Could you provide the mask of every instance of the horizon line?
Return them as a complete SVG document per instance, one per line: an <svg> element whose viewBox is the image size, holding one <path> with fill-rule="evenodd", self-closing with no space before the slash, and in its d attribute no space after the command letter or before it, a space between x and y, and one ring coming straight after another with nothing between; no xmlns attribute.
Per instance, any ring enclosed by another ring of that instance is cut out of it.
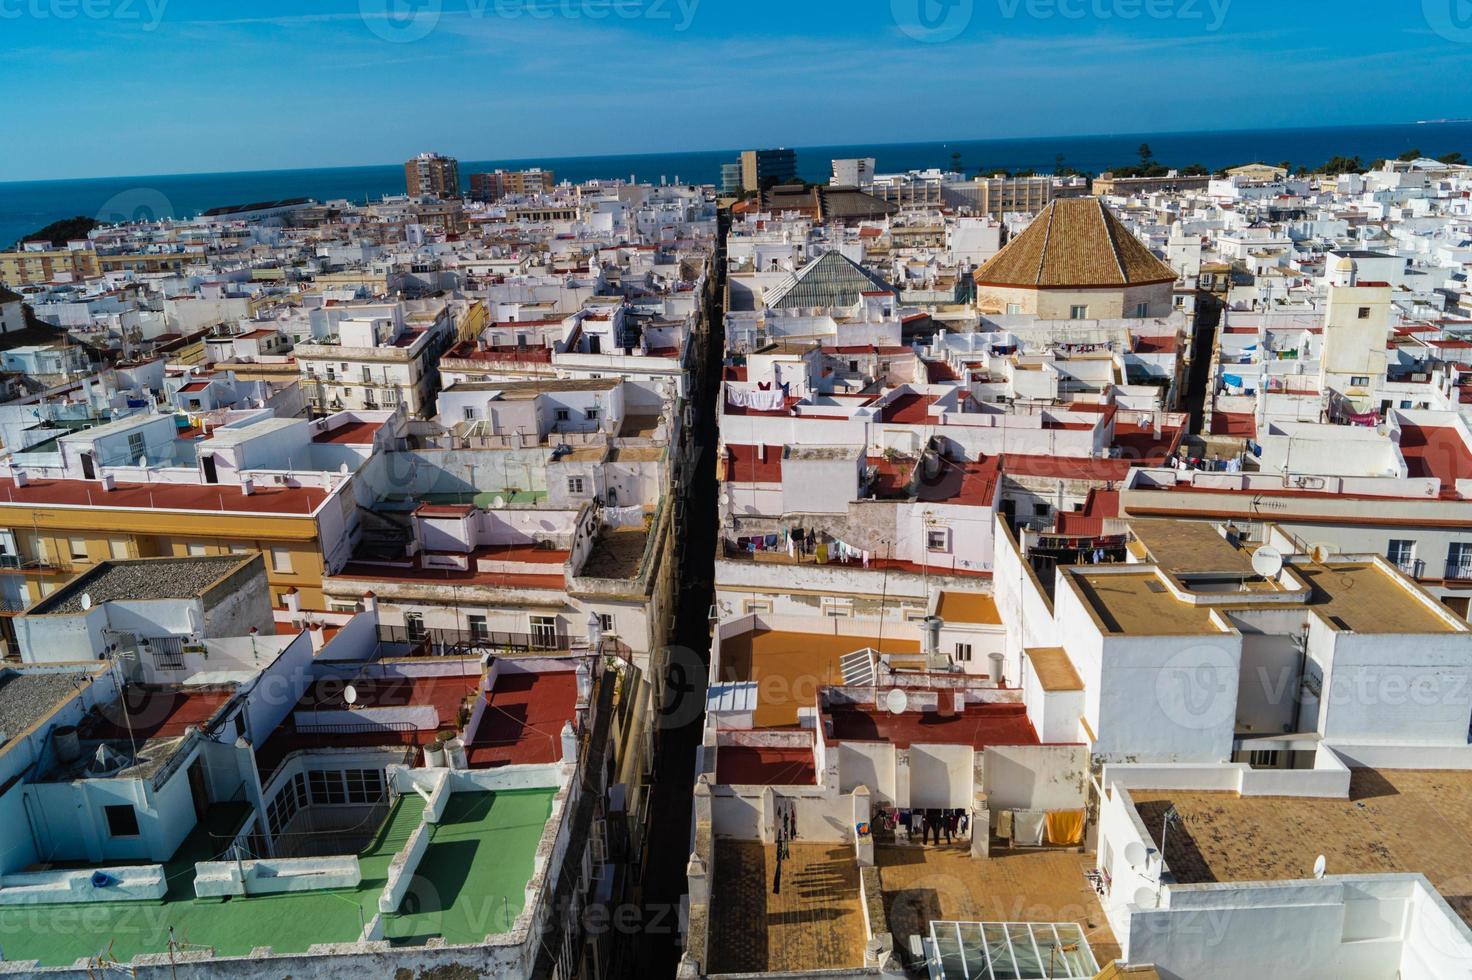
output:
<svg viewBox="0 0 1472 980"><path fill-rule="evenodd" d="M1472 119L1441 119L1357 124L1278 126L1262 128L1189 129L1124 132L1103 132L1030 136L995 136L982 138L941 139L795 145L780 148L807 151L844 147L862 147L880 149L887 147L989 143L1041 140L1078 140L1210 134L1304 132L1350 129L1368 129L1447 125L1472 125ZM249 174L294 173L336 170L368 170L403 166L402 161L361 164L328 164L282 168L205 171L180 171L164 173L107 175L59 178L20 178L0 180L0 186L19 184L53 184L188 177L217 177ZM540 160L568 161L630 159L664 156L691 156L720 153L740 153L741 149L715 148L565 155L548 155L499 159L455 157L457 161L470 163L533 164Z"/></svg>

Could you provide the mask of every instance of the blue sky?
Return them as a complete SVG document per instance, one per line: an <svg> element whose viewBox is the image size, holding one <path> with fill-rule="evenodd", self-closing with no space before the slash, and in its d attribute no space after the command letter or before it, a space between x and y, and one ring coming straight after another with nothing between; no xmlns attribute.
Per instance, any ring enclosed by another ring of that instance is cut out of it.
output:
<svg viewBox="0 0 1472 980"><path fill-rule="evenodd" d="M684 0L248 0L0 0L0 88L6 95L0 141L0 180L377 164L432 148L467 160L790 145L1401 122L1472 114L1472 0Z"/></svg>

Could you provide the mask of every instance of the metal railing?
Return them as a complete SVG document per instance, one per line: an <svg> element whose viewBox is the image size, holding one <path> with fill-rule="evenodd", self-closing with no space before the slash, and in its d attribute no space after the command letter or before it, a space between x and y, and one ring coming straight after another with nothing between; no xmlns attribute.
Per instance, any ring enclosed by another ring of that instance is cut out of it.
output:
<svg viewBox="0 0 1472 980"><path fill-rule="evenodd" d="M1472 559L1465 558L1460 560L1448 562L1446 570L1445 579L1449 581L1467 582L1472 580Z"/></svg>
<svg viewBox="0 0 1472 980"><path fill-rule="evenodd" d="M406 645L419 651L411 655L444 655L455 652L530 653L546 653L567 652L573 649L574 643L568 634L555 631L526 633L432 628L414 629L401 626L379 625L379 643Z"/></svg>

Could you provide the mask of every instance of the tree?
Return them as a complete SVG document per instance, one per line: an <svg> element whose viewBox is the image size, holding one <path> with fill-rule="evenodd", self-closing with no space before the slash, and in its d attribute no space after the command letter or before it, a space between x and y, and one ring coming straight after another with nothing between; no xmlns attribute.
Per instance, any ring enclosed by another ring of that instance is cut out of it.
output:
<svg viewBox="0 0 1472 980"><path fill-rule="evenodd" d="M1210 174L1210 170L1203 164L1199 163L1194 163L1186 166L1180 171L1183 176L1206 176Z"/></svg>
<svg viewBox="0 0 1472 980"><path fill-rule="evenodd" d="M1153 159L1153 153L1152 149L1148 143L1142 143L1137 150L1140 161L1141 168L1147 168Z"/></svg>
<svg viewBox="0 0 1472 980"><path fill-rule="evenodd" d="M1291 161L1284 160L1278 164L1278 168L1290 174L1294 169Z"/></svg>
<svg viewBox="0 0 1472 980"><path fill-rule="evenodd" d="M1409 162L1422 158L1422 152L1418 147L1401 154L1397 159L1402 162Z"/></svg>
<svg viewBox="0 0 1472 980"><path fill-rule="evenodd" d="M1437 158L1439 162L1444 164L1461 166L1467 164L1467 160L1463 153L1454 151L1443 155Z"/></svg>
<svg viewBox="0 0 1472 980"><path fill-rule="evenodd" d="M951 171L955 173L962 173L962 155L958 150L951 153Z"/></svg>
<svg viewBox="0 0 1472 980"><path fill-rule="evenodd" d="M56 221L33 233L24 237L21 241L46 241L57 247L64 247L67 241L84 238L100 224L96 219L84 216L76 216L71 218Z"/></svg>

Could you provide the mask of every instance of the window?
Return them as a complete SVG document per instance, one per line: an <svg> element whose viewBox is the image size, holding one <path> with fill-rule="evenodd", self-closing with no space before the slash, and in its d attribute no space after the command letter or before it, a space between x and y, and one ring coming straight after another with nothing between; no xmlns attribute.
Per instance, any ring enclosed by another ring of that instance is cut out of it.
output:
<svg viewBox="0 0 1472 980"><path fill-rule="evenodd" d="M1183 308L1185 303L1185 296L1179 296L1174 297L1174 306L1178 309Z"/></svg>
<svg viewBox="0 0 1472 980"><path fill-rule="evenodd" d="M1387 548L1387 559L1403 571L1413 572L1415 563L1415 555L1416 541L1407 539L1391 539Z"/></svg>
<svg viewBox="0 0 1472 980"><path fill-rule="evenodd" d="M1074 320L1081 320L1088 319L1088 311L1089 309L1087 305L1073 305L1071 308L1070 318Z"/></svg>
<svg viewBox="0 0 1472 980"><path fill-rule="evenodd" d="M365 383L371 383L372 379L371 374L371 367L364 365L361 370L362 372L362 381Z"/></svg>
<svg viewBox="0 0 1472 980"><path fill-rule="evenodd" d="M589 421L596 421L599 417L599 410L595 408L586 410L586 419Z"/></svg>
<svg viewBox="0 0 1472 980"><path fill-rule="evenodd" d="M600 613L596 613L600 626L600 631L605 634L612 634L616 632L616 627L615 618L612 614Z"/></svg>
<svg viewBox="0 0 1472 980"><path fill-rule="evenodd" d="M207 555L207 546L201 543L189 543L186 548L187 555L193 557L202 557Z"/></svg>
<svg viewBox="0 0 1472 980"><path fill-rule="evenodd" d="M1254 768L1279 768L1279 752L1275 750L1253 750L1248 753L1248 764Z"/></svg>
<svg viewBox="0 0 1472 980"><path fill-rule="evenodd" d="M468 406L463 409L463 417L466 421L470 421L474 420L476 416L475 409Z"/></svg>
<svg viewBox="0 0 1472 980"><path fill-rule="evenodd" d="M1370 376L1352 376L1350 380L1351 387L1368 387L1370 383Z"/></svg>
<svg viewBox="0 0 1472 980"><path fill-rule="evenodd" d="M486 616L482 615L471 615L467 617L468 630L474 640L484 640L489 636L488 621Z"/></svg>
<svg viewBox="0 0 1472 980"><path fill-rule="evenodd" d="M1472 544L1466 543L1452 543L1448 550L1448 566L1446 578L1458 581L1467 581L1472 580Z"/></svg>
<svg viewBox="0 0 1472 980"><path fill-rule="evenodd" d="M1139 318L1143 319L1148 317L1148 303L1143 302L1136 305L1135 318Z"/></svg>
<svg viewBox="0 0 1472 980"><path fill-rule="evenodd" d="M77 538L71 538L69 541L69 549L70 555L73 560L86 561L88 557L87 547L85 539Z"/></svg>
<svg viewBox="0 0 1472 980"><path fill-rule="evenodd" d="M570 412L566 409L556 409L555 416L556 421L561 422L569 421L570 417Z"/></svg>
<svg viewBox="0 0 1472 980"><path fill-rule="evenodd" d="M383 772L376 770L348 770L343 774L346 785L347 801L353 804L367 804L379 801L384 796L384 783Z"/></svg>
<svg viewBox="0 0 1472 980"><path fill-rule="evenodd" d="M145 455L146 447L144 435L140 432L129 433L128 440L129 462L136 461L139 457Z"/></svg>
<svg viewBox="0 0 1472 980"><path fill-rule="evenodd" d="M1358 319L1363 320L1367 320L1371 318L1371 307L1360 307L1358 310Z"/></svg>
<svg viewBox="0 0 1472 980"><path fill-rule="evenodd" d="M529 618L531 646L535 649L551 650L558 648L557 631L557 622L555 617L541 616L533 616Z"/></svg>
<svg viewBox="0 0 1472 980"><path fill-rule="evenodd" d="M770 600L756 600L748 599L743 602L743 615L770 615L772 611L772 604Z"/></svg>
<svg viewBox="0 0 1472 980"><path fill-rule="evenodd" d="M943 552L948 550L949 540L949 534L947 530L943 529L932 529L927 532L927 549L932 552Z"/></svg>
<svg viewBox="0 0 1472 980"><path fill-rule="evenodd" d="M955 644L955 660L959 663L971 663L973 658L971 644L959 642Z"/></svg>
<svg viewBox="0 0 1472 980"><path fill-rule="evenodd" d="M1010 303L1006 307L1006 311L1007 315L1021 315L1023 311L1020 304Z"/></svg>
<svg viewBox="0 0 1472 980"><path fill-rule="evenodd" d="M569 493L579 495L584 493L584 479L581 477L571 477L567 480Z"/></svg>
<svg viewBox="0 0 1472 980"><path fill-rule="evenodd" d="M271 547L271 554L272 570L278 573L292 573L292 559L290 549L283 547Z"/></svg>
<svg viewBox="0 0 1472 980"><path fill-rule="evenodd" d="M110 836L114 838L135 838L141 835L135 807L131 805L111 805L103 807Z"/></svg>
<svg viewBox="0 0 1472 980"><path fill-rule="evenodd" d="M345 803L347 799L340 772L313 771L308 774L311 802L315 805L339 805Z"/></svg>
<svg viewBox="0 0 1472 980"><path fill-rule="evenodd" d="M822 600L822 610L825 616L832 618L850 618L853 614L853 601L849 599L844 599L825 597Z"/></svg>
<svg viewBox="0 0 1472 980"><path fill-rule="evenodd" d="M417 641L422 639L426 636L426 632L422 614L417 612L409 612L404 615L404 624L406 633L411 641Z"/></svg>
<svg viewBox="0 0 1472 980"><path fill-rule="evenodd" d="M1045 518L1049 516L1051 512L1050 505L1043 503L1038 503L1034 505L1034 517Z"/></svg>

